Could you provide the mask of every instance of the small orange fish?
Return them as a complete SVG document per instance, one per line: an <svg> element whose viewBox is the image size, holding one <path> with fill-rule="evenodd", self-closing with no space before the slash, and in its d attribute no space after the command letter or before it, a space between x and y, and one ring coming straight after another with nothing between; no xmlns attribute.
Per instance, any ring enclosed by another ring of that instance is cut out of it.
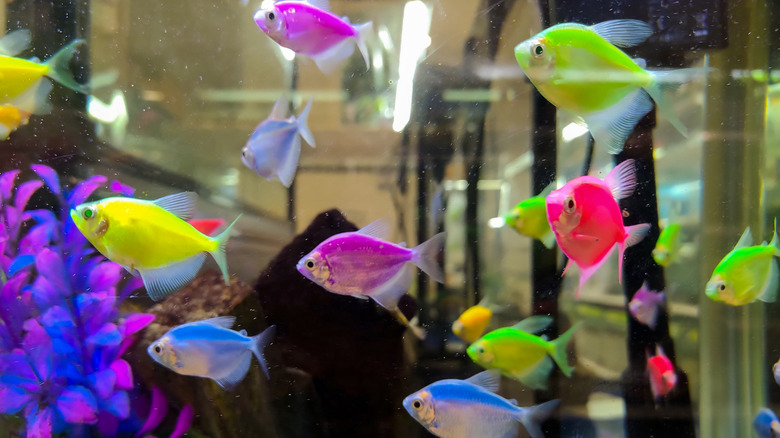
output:
<svg viewBox="0 0 780 438"><path fill-rule="evenodd" d="M9 104L0 106L0 140L6 140L12 132L13 132L22 125L27 124L30 117L31 113L19 109Z"/></svg>

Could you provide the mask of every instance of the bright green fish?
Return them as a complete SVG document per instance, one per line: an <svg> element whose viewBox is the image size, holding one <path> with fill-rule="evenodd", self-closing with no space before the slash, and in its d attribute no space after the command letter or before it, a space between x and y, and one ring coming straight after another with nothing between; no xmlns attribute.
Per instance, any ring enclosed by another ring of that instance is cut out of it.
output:
<svg viewBox="0 0 780 438"><path fill-rule="evenodd" d="M547 248L552 248L555 243L555 237L548 222L546 212L545 198L554 188L554 184L551 184L538 195L525 200L521 202L508 214L504 218L507 225L511 227L521 234L533 238L540 240Z"/></svg>
<svg viewBox="0 0 780 438"><path fill-rule="evenodd" d="M716 267L706 287L705 293L710 299L734 306L744 305L759 300L766 302L774 302L777 296L778 282L780 275L777 264L772 258L780 255L780 249L775 225L775 231L772 241L767 245L765 241L762 245L753 246L753 239L749 226L745 231L733 250L726 255Z"/></svg>
<svg viewBox="0 0 780 438"><path fill-rule="evenodd" d="M565 333L554 341L548 341L544 338L531 334L543 330L552 322L552 318L545 316L532 316L511 327L506 327L492 331L468 347L467 353L474 362L487 369L499 369L503 375L518 380L533 389L546 389L549 375L552 370L554 360L567 377L571 376L573 369L568 363L566 347L578 323L574 325Z"/></svg>
<svg viewBox="0 0 780 438"><path fill-rule="evenodd" d="M156 301L181 288L194 278L205 260L205 252L210 253L220 267L226 283L229 283L225 247L231 230L238 218L224 231L215 238L205 235L186 222L194 214L197 195L192 192L185 192L150 201L121 197L114 197L80 205L70 211L70 215L76 226L101 254L122 266L131 273L140 275L150 297Z"/></svg>
<svg viewBox="0 0 780 438"><path fill-rule="evenodd" d="M662 230L659 236L655 247L652 252L653 259L655 260L658 265L666 267L677 260L677 256L680 248L680 238L679 234L680 228L680 224L670 224Z"/></svg>
<svg viewBox="0 0 780 438"><path fill-rule="evenodd" d="M558 108L572 113L582 118L586 123L597 144L603 145L611 155L621 152L625 142L639 120L652 109L654 99L659 109L684 136L688 131L672 112L660 89L665 85L679 83L693 77L690 73L700 69L686 69L662 72L644 70L645 60L632 59L617 47L630 47L641 43L652 34L652 27L639 20L621 19L604 22L591 26L574 23L565 23L552 26L515 47L515 56L520 66L540 93Z"/></svg>

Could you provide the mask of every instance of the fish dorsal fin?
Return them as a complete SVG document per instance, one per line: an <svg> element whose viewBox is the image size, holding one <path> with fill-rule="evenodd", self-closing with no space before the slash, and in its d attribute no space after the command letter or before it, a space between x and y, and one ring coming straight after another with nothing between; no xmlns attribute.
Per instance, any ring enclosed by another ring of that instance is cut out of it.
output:
<svg viewBox="0 0 780 438"><path fill-rule="evenodd" d="M307 3L315 7L326 11L330 11L330 4L328 0L303 0Z"/></svg>
<svg viewBox="0 0 780 438"><path fill-rule="evenodd" d="M592 30L612 44L619 47L631 47L639 44L645 41L653 32L652 27L643 21L632 19L618 19L599 23L590 27Z"/></svg>
<svg viewBox="0 0 780 438"><path fill-rule="evenodd" d="M386 240L390 237L391 229L389 224L386 220L382 219L378 219L357 231L357 233L377 238L382 240Z"/></svg>
<svg viewBox="0 0 780 438"><path fill-rule="evenodd" d="M500 371L496 370L488 370L479 373L465 380L467 382L472 384L483 388L491 392L496 392L499 390L500 382Z"/></svg>
<svg viewBox="0 0 780 438"><path fill-rule="evenodd" d="M537 315L526 318L513 326L512 328L529 333L536 333L545 329L553 322L553 318L549 316L541 315Z"/></svg>
<svg viewBox="0 0 780 438"><path fill-rule="evenodd" d="M753 245L753 238L752 233L749 226L748 226L741 236L734 249L746 248Z"/></svg>
<svg viewBox="0 0 780 438"><path fill-rule="evenodd" d="M31 32L27 29L20 29L8 33L0 39L0 55L7 56L14 56L29 48L31 43Z"/></svg>
<svg viewBox="0 0 780 438"><path fill-rule="evenodd" d="M655 355L658 356L665 356L665 354L662 347L660 345L656 344Z"/></svg>
<svg viewBox="0 0 780 438"><path fill-rule="evenodd" d="M647 61L645 59L641 58L634 58L633 60L640 68L645 69L646 69L647 65Z"/></svg>
<svg viewBox="0 0 780 438"><path fill-rule="evenodd" d="M221 317L216 317L200 321L198 323L206 324L227 329L231 329L234 323L236 318L233 316L219 316Z"/></svg>
<svg viewBox="0 0 780 438"><path fill-rule="evenodd" d="M247 336L247 331L244 329L243 329L239 331L239 334L243 336Z"/></svg>
<svg viewBox="0 0 780 438"><path fill-rule="evenodd" d="M194 192L182 192L175 194L169 195L158 199L152 202L156 205L175 215L181 219L186 221L191 219L194 215L195 211L195 204L197 200L197 194Z"/></svg>
<svg viewBox="0 0 780 438"><path fill-rule="evenodd" d="M515 399L508 399L507 401L511 404L515 406L518 406L518 401Z"/></svg>
<svg viewBox="0 0 780 438"><path fill-rule="evenodd" d="M283 96L276 101L274 105L270 114L269 119L274 120L284 120L288 117L289 101L287 98Z"/></svg>
<svg viewBox="0 0 780 438"><path fill-rule="evenodd" d="M398 246L405 248L407 248L408 247L407 242L403 241L399 243L398 242Z"/></svg>
<svg viewBox="0 0 780 438"><path fill-rule="evenodd" d="M537 195L538 197L545 198L556 188L556 183L557 182L553 181L545 187L539 195Z"/></svg>
<svg viewBox="0 0 780 438"><path fill-rule="evenodd" d="M604 181L607 186L616 200L620 200L632 195L636 186L636 180L635 161L632 159L628 159L619 164L605 177Z"/></svg>

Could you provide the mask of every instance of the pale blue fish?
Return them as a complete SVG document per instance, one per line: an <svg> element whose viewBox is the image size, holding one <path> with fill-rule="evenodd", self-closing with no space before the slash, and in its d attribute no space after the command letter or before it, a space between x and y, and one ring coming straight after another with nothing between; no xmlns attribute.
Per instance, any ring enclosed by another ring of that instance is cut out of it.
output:
<svg viewBox="0 0 780 438"><path fill-rule="evenodd" d="M223 388L229 390L235 387L246 375L250 367L252 354L256 356L264 372L268 376L267 366L262 353L266 346L273 340L276 326L271 326L258 335L251 337L246 336L246 330L236 331L231 329L236 317L223 316L184 324L171 329L148 347L147 352L155 361L179 374L184 375L209 378L215 381Z"/></svg>
<svg viewBox="0 0 780 438"><path fill-rule="evenodd" d="M756 432L760 438L775 438L780 437L780 421L773 411L764 407L759 412L753 422L754 427Z"/></svg>
<svg viewBox="0 0 780 438"><path fill-rule="evenodd" d="M311 147L315 147L314 137L308 127L307 122L312 102L311 98L297 118L293 115L288 118L288 101L283 97L276 102L269 117L259 124L242 150L242 162L250 169L259 175L269 180L279 180L286 187L291 187L297 168L301 150L301 136Z"/></svg>
<svg viewBox="0 0 780 438"><path fill-rule="evenodd" d="M665 300L665 292L659 292L651 290L645 281L639 290L633 296L629 304L629 310L631 314L636 320L652 329L656 329L658 312L660 307L664 306Z"/></svg>
<svg viewBox="0 0 780 438"><path fill-rule="evenodd" d="M559 399L526 408L518 407L516 400L508 400L496 394L500 383L500 373L496 370L488 370L475 375L466 380L448 379L436 382L405 398L403 405L410 415L430 432L439 437L446 438L516 438L519 423L523 424L532 438L545 438L540 425L558 407Z"/></svg>

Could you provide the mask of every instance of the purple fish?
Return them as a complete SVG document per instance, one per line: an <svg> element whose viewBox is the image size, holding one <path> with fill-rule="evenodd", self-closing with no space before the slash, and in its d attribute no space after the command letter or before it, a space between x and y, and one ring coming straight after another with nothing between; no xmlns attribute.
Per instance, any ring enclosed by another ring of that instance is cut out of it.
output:
<svg viewBox="0 0 780 438"><path fill-rule="evenodd" d="M301 274L332 293L372 299L389 311L406 326L410 325L398 308L398 301L408 289L412 281L414 272L409 263L416 265L439 283L444 283L444 273L437 263L437 256L444 243L447 233L440 233L416 247L410 249L401 244L390 243L384 240L389 234L389 227L384 221L378 220L356 232L348 232L335 235L321 243L298 262L297 269Z"/></svg>
<svg viewBox="0 0 780 438"><path fill-rule="evenodd" d="M629 310L633 317L641 323L646 325L652 329L655 329L657 321L659 307L663 306L665 301L665 293L650 290L646 282L634 295L629 304Z"/></svg>
<svg viewBox="0 0 780 438"><path fill-rule="evenodd" d="M367 45L365 41L372 28L371 22L352 25L346 17L342 18L309 3L300 1L278 1L269 9L259 9L254 16L254 20L263 32L280 45L300 54L307 55L313 59L322 72L329 73L335 71L354 51L353 39L356 43L365 61L367 69L369 65Z"/></svg>

